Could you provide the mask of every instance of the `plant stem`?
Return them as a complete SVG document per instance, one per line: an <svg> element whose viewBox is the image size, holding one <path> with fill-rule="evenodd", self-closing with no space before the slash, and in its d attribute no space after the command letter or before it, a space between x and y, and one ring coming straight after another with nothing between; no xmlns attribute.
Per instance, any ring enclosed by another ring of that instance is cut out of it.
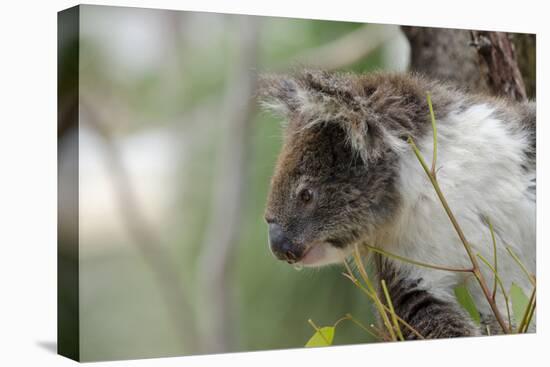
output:
<svg viewBox="0 0 550 367"><path fill-rule="evenodd" d="M359 272L371 294L376 295L376 291L369 278L361 259L357 245L355 246L354 257L355 261L358 266ZM382 303L379 298L376 296L373 299L378 310L387 329L391 336L392 340L396 340L396 336L394 332L389 319L384 308Z"/></svg>
<svg viewBox="0 0 550 367"><path fill-rule="evenodd" d="M472 272L479 284L492 310L497 321L505 333L510 333L510 329L506 324L495 302L492 300L490 291L482 274L476 257L463 232L457 221L444 196L436 178L430 171L426 163L412 137L409 136L408 142L412 147L415 154L432 184L440 201L464 247L473 266Z"/></svg>
<svg viewBox="0 0 550 367"><path fill-rule="evenodd" d="M348 313L345 317L340 320L349 320L368 333L372 336L377 339L379 339L382 337L381 336L372 331L366 326L359 321L355 319L352 315Z"/></svg>
<svg viewBox="0 0 550 367"><path fill-rule="evenodd" d="M537 284L533 275L529 273L526 267L521 261L519 258L512 250L509 246L505 246L508 252L520 267L525 274L528 278L532 285L534 286Z"/></svg>
<svg viewBox="0 0 550 367"><path fill-rule="evenodd" d="M427 100L429 108L432 126L433 134L433 150L432 165L431 172L434 177L436 177L436 171L437 149L437 130L435 116L431 99L431 95L428 91L427 96Z"/></svg>
<svg viewBox="0 0 550 367"><path fill-rule="evenodd" d="M339 325L338 324L342 322L342 321L349 320L351 316L350 314L346 314L346 315L337 320L333 325L334 329L335 328Z"/></svg>
<svg viewBox="0 0 550 367"><path fill-rule="evenodd" d="M494 229L491 221L488 217L486 219L488 223L491 236L492 240L493 249L494 271L494 280L492 296L493 301L495 301L497 288L497 279L498 269L497 256L497 252L496 239L494 233ZM505 293L504 290L503 293Z"/></svg>
<svg viewBox="0 0 550 367"><path fill-rule="evenodd" d="M505 301L506 308L508 321L508 325L512 325L511 319L511 315L509 307L509 299L507 295L503 284L501 279L496 270L481 254L477 254L478 257L491 269L493 273L495 278L495 282L499 285ZM493 293L493 302L495 302L495 293Z"/></svg>
<svg viewBox="0 0 550 367"><path fill-rule="evenodd" d="M526 310L523 318L518 328L517 332L520 333L525 333L527 330L530 322L534 313L534 311L536 303L536 297L535 299L536 291L536 287L534 287L529 300L528 306Z"/></svg>
<svg viewBox="0 0 550 367"><path fill-rule="evenodd" d="M394 254L378 248L368 245L364 245L369 249L374 252L381 254L388 257L415 265L419 266L433 269L438 270L456 272L471 272L474 270L470 268L466 269L467 268L456 268L436 265L424 263Z"/></svg>
<svg viewBox="0 0 550 367"><path fill-rule="evenodd" d="M396 315L391 298L388 291L385 280L383 279L381 280L381 284L389 309L390 307L390 314L392 318L393 323L397 333L398 337L403 341L404 339L396 317Z"/></svg>
<svg viewBox="0 0 550 367"><path fill-rule="evenodd" d="M344 262L344 264L348 272L349 273L342 273L345 277L352 281L352 283L360 289L370 298L374 301L378 297L376 293L372 294L361 284L353 274L347 262ZM414 334L420 339L425 339L418 331L403 319L396 314L397 320ZM389 308L382 304L380 305L388 312L390 312ZM376 306L376 301L375 304Z"/></svg>

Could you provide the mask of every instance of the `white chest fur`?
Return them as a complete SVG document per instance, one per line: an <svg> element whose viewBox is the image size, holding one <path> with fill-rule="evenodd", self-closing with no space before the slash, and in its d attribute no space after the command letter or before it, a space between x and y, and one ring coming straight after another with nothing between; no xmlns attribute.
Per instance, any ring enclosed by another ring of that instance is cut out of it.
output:
<svg viewBox="0 0 550 367"><path fill-rule="evenodd" d="M507 292L514 282L527 292L531 289L528 279L506 250L507 245L515 252L531 272L535 273L535 244L536 240L535 221L535 171L525 170L525 152L529 143L526 133L510 127L511 122L494 117L494 109L486 104L479 104L449 115L437 123L438 130L437 175L441 189L474 251L493 262L493 248L489 229L485 217L494 224L497 246L498 270ZM472 267L467 254L420 164L411 149L401 152L399 187L403 200L401 210L393 226L376 240L376 245L394 253L427 263L452 267ZM413 277L422 278L424 286L443 299L454 301L453 288L460 283L466 281L481 313L490 313L489 306L475 280L468 274L428 269L401 263L399 266ZM431 162L433 151L433 138L431 133L420 141L416 142L427 162ZM479 263L487 280L492 284L493 276L489 268ZM496 301L504 314L505 308L500 291Z"/></svg>

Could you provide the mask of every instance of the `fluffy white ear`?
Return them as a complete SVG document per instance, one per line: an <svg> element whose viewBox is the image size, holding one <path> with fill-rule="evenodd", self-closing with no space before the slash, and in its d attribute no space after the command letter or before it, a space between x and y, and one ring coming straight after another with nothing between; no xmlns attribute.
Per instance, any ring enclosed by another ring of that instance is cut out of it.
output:
<svg viewBox="0 0 550 367"><path fill-rule="evenodd" d="M300 102L299 101L300 87L294 78L284 75L263 75L259 77L258 88L258 94L261 106L265 109L283 117L288 117L299 109Z"/></svg>
<svg viewBox="0 0 550 367"><path fill-rule="evenodd" d="M342 77L324 72L304 71L291 76L285 75L264 75L259 78L258 89L258 95L262 107L283 117L289 118L293 115L300 115L304 123L303 128L311 127L319 123L325 123L346 120L357 114L349 104L344 101L345 97L350 98L350 88L341 82Z"/></svg>
<svg viewBox="0 0 550 367"><path fill-rule="evenodd" d="M294 114L298 114L302 116L305 121L314 123L322 120L329 121L343 116L348 107L332 95L326 90L328 78L335 78L332 74L318 71L302 71L291 76L287 75L264 75L260 76L258 84L258 94L262 107L279 115L285 117L289 117ZM331 90L332 93L339 93L340 90L335 91Z"/></svg>
<svg viewBox="0 0 550 367"><path fill-rule="evenodd" d="M360 156L365 164L375 161L380 158L388 150L396 150L401 149L404 143L395 138L391 133L386 130L382 124L377 121L373 121L363 114L353 111L349 111L345 118L334 120L331 121L338 124L345 132L348 144L357 155Z"/></svg>
<svg viewBox="0 0 550 367"><path fill-rule="evenodd" d="M301 130L325 124L338 124L346 134L346 139L351 148L366 162L378 159L386 149L399 143L385 128L379 112L375 112L371 105L370 100L374 92L366 90L362 84L352 75L331 73L320 71L304 71L291 76L284 75L280 76L268 75L260 77L258 93L262 107L288 119L299 114L299 124L294 124L291 128Z"/></svg>

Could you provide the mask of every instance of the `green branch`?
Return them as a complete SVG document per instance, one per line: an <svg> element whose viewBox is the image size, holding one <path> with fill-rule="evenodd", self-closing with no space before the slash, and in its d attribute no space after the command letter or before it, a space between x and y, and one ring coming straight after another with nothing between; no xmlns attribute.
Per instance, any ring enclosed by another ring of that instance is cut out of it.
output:
<svg viewBox="0 0 550 367"><path fill-rule="evenodd" d="M508 321L508 325L511 325L511 315L509 307L509 299L507 295L502 281L496 270L481 254L477 254L477 255L487 267L489 267L492 272L493 272L495 280L495 283L498 283L504 298L506 307ZM494 303L496 298L496 296L494 292L492 298ZM496 287L494 291L495 293L496 291Z"/></svg>
<svg viewBox="0 0 550 367"><path fill-rule="evenodd" d="M364 245L372 251L385 256L391 258L404 262L423 267L430 268L436 270L448 271L455 272L472 272L472 269L460 268L456 268L444 266L435 265L421 262L404 257L397 255L375 247L368 245Z"/></svg>

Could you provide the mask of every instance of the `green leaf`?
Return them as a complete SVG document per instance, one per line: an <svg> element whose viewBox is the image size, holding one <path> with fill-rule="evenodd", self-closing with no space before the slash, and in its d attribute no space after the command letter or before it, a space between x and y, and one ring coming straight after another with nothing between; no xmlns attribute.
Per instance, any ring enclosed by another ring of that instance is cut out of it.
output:
<svg viewBox="0 0 550 367"><path fill-rule="evenodd" d="M332 345L333 337L334 339L335 328L331 326L332 327L323 327L318 330L309 340L304 347L319 347L328 346Z"/></svg>
<svg viewBox="0 0 550 367"><path fill-rule="evenodd" d="M455 287L454 292L457 299L461 306L468 312L475 323L479 325L480 323L480 315L477 309L473 299L468 289L465 285L462 285Z"/></svg>
<svg viewBox="0 0 550 367"><path fill-rule="evenodd" d="M510 291L510 296L512 303L512 308L515 320L518 325L521 322L527 309L528 304L529 300L521 288L514 283L513 282Z"/></svg>

